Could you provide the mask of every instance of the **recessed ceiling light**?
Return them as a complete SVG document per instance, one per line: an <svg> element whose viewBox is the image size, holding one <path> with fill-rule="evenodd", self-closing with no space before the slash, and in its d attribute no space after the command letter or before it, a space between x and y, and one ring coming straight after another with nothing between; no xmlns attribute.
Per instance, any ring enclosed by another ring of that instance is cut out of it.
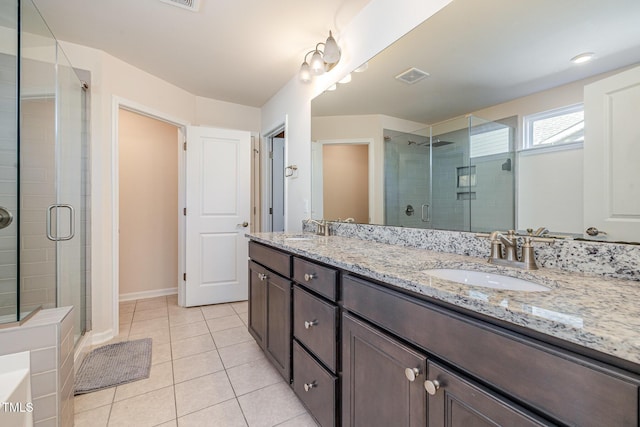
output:
<svg viewBox="0 0 640 427"><path fill-rule="evenodd" d="M585 63L593 59L595 54L592 52L586 52L578 55L572 58L571 57L571 62L575 63L576 64L580 64Z"/></svg>

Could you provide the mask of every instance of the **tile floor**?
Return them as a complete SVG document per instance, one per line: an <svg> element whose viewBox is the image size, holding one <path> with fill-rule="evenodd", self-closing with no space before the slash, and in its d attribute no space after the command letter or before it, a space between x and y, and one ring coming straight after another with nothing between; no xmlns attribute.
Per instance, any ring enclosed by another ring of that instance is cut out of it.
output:
<svg viewBox="0 0 640 427"><path fill-rule="evenodd" d="M316 424L279 374L270 364L247 330L247 302L215 305L191 308L177 306L177 295L120 303L120 334L114 341L151 337L153 341L151 373L147 379L75 397L75 427L122 426L207 426L259 426L316 427Z"/></svg>

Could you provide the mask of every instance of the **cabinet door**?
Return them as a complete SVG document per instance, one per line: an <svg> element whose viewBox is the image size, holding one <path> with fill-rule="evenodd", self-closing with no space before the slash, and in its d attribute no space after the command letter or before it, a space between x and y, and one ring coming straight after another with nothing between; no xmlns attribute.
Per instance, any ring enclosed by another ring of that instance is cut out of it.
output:
<svg viewBox="0 0 640 427"><path fill-rule="evenodd" d="M426 368L426 356L416 352L390 337L344 313L343 318L343 375L342 394L343 426L364 427L384 426L409 427L424 427L426 423L426 392L423 386Z"/></svg>
<svg viewBox="0 0 640 427"><path fill-rule="evenodd" d="M426 388L429 392L428 403L428 414L429 426L467 427L500 426L532 426L553 425L535 417L516 405L471 382L434 362L428 361Z"/></svg>
<svg viewBox="0 0 640 427"><path fill-rule="evenodd" d="M263 350L266 344L267 312L267 285L268 271L251 260L249 263L249 301L248 324L248 329L251 334Z"/></svg>
<svg viewBox="0 0 640 427"><path fill-rule="evenodd" d="M268 357L284 378L290 383L292 334L291 321L291 304L292 282L275 274L271 274L266 280L267 294L267 326L265 350Z"/></svg>

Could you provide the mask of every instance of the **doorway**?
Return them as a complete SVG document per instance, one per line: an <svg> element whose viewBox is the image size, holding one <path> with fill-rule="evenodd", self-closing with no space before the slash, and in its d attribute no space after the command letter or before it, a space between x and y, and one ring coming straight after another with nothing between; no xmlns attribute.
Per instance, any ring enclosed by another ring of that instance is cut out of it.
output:
<svg viewBox="0 0 640 427"><path fill-rule="evenodd" d="M264 213L263 222L264 226L262 231L269 232L281 232L285 230L285 178L284 174L285 162L285 151L286 143L285 126L283 125L266 135L264 151L267 153L265 168L265 187Z"/></svg>
<svg viewBox="0 0 640 427"><path fill-rule="evenodd" d="M180 129L176 125L121 108L118 112L118 151L119 243L118 276L120 300L131 300L173 294L177 294L180 274L179 258L180 242L179 238L180 206L179 200L180 148L179 135Z"/></svg>

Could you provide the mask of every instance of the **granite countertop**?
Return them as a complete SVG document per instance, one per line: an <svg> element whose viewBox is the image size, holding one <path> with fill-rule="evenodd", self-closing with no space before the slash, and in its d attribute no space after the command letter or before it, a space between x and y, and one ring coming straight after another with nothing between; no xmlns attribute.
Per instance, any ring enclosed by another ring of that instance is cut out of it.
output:
<svg viewBox="0 0 640 427"><path fill-rule="evenodd" d="M486 259L380 243L341 236L317 236L312 234L262 233L246 234L250 239L306 257L419 294L548 335L640 365L640 306L637 302L640 285L637 281L605 278L600 276L547 268L531 271L487 264ZM499 290L459 284L427 275L424 271L433 268L458 268L496 273L529 280L551 288L549 292L528 292Z"/></svg>

